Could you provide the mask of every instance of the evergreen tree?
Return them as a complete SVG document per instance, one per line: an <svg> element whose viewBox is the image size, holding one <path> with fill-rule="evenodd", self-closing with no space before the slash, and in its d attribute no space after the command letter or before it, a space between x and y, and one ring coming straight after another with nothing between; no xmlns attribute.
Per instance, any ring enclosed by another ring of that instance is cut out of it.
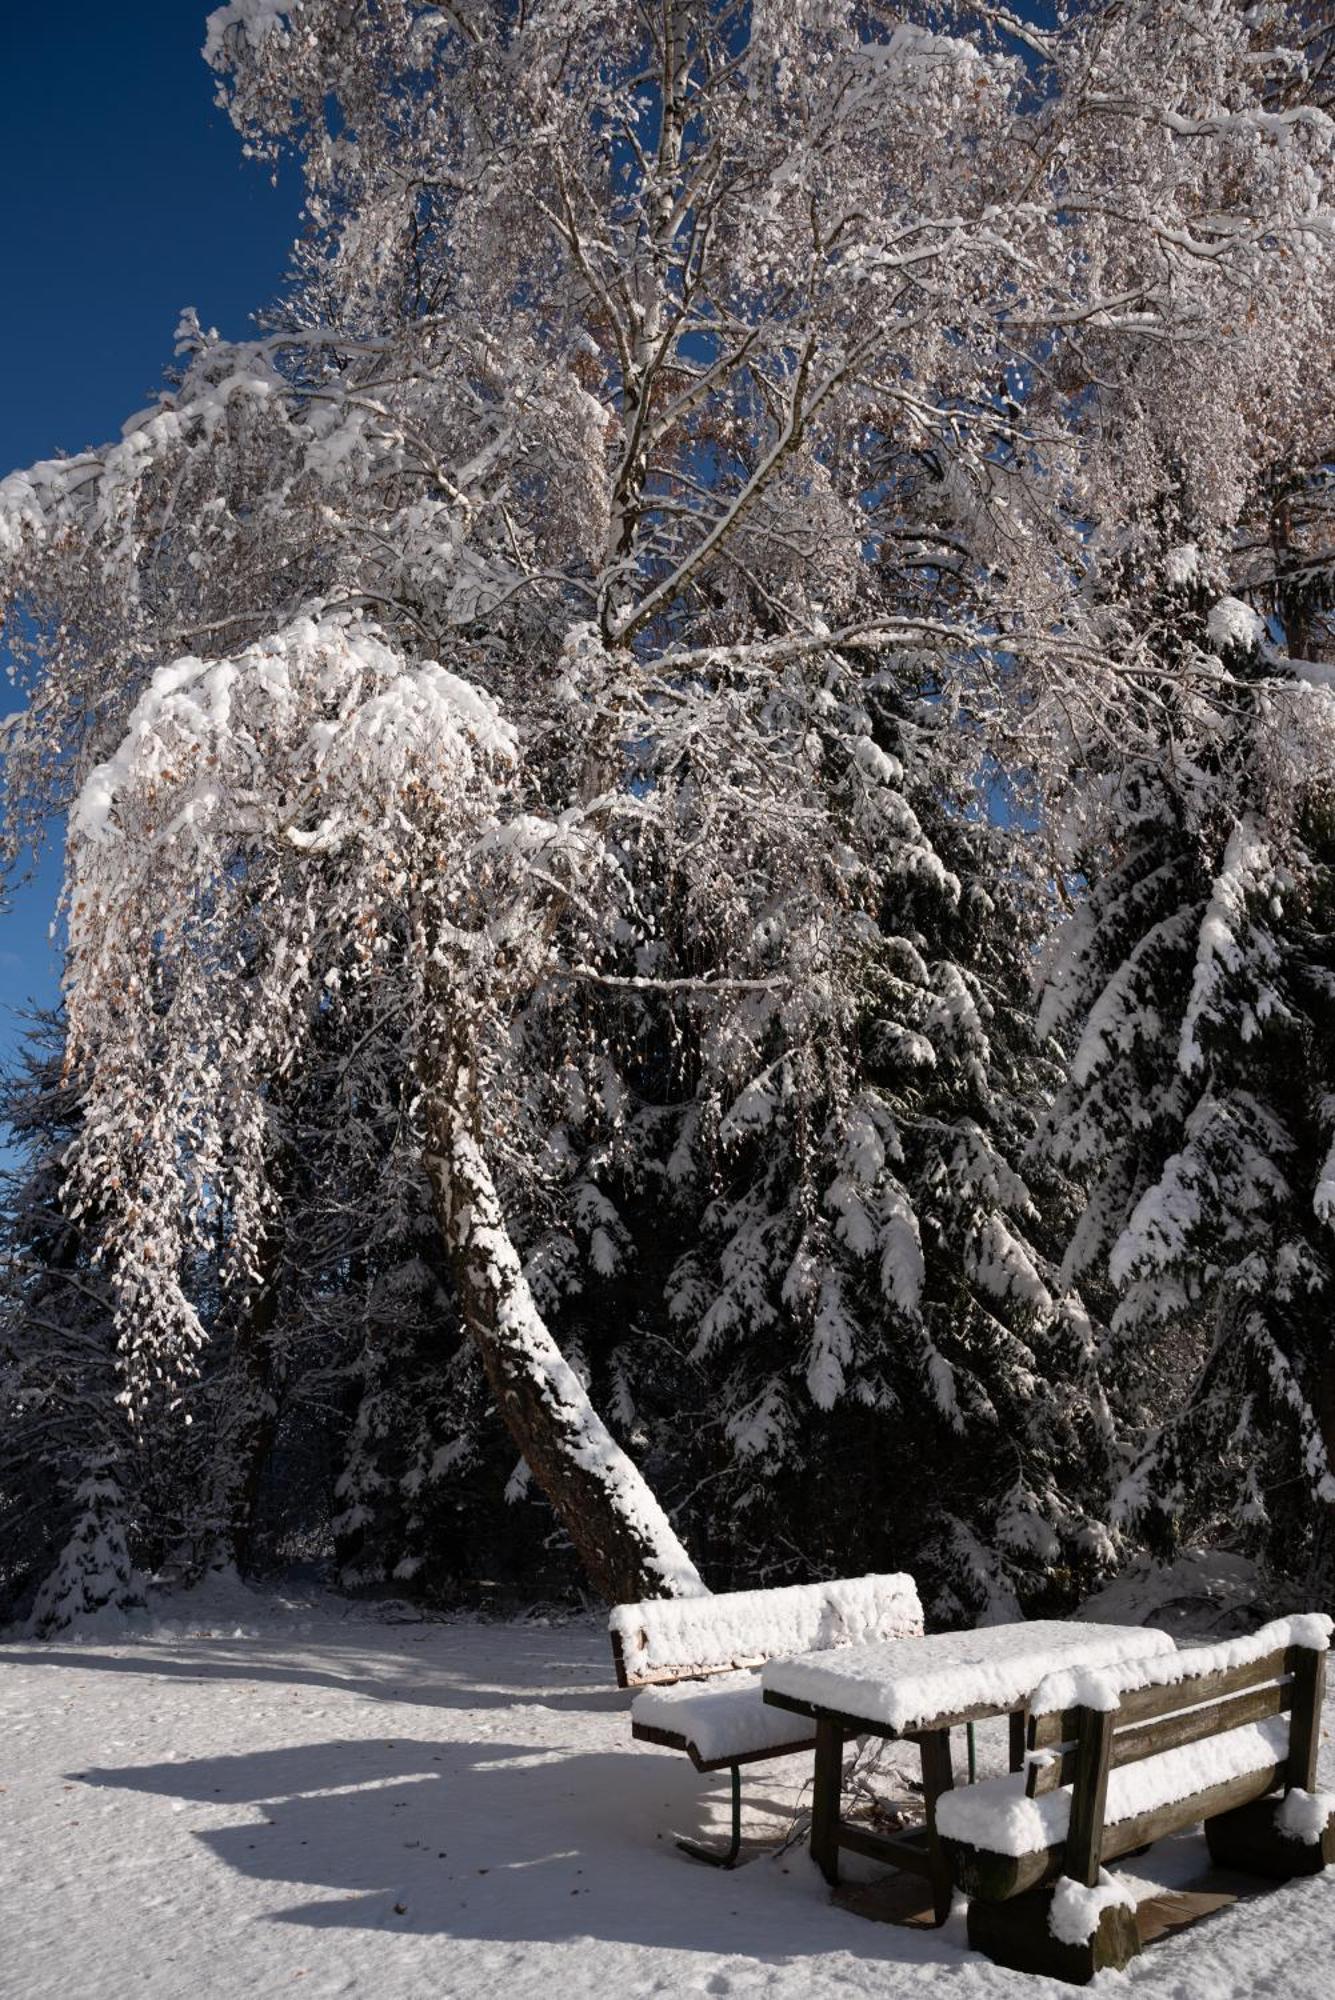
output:
<svg viewBox="0 0 1335 2000"><path fill-rule="evenodd" d="M1170 550L1160 570L1155 627L1167 672L1170 732L1158 714L1162 748L1120 773L1093 819L1098 835L1076 855L1089 886L1049 965L1044 1023L1073 1029L1071 1072L1046 1135L1050 1156L1086 1181L1090 1196L1067 1250L1066 1276L1108 1304L1124 1392L1142 1438L1117 1495L1117 1515L1163 1539L1216 1525L1237 1530L1290 1574L1329 1554L1335 1492L1331 1321L1331 1176L1335 1059L1329 1000L1335 989L1334 709L1330 695L1273 645L1255 611L1219 591L1195 546Z"/></svg>
<svg viewBox="0 0 1335 2000"><path fill-rule="evenodd" d="M95 1236L68 1213L64 1155L79 1127L78 1095L63 1071L64 1033L58 1014L35 1016L19 1056L0 1087L0 1120L11 1132L15 1158L4 1172L0 1202L0 1620L31 1609L38 1632L57 1631L82 1611L128 1607L140 1599L128 1547L135 1495L134 1452L118 1393L114 1304L105 1275L93 1257Z"/></svg>

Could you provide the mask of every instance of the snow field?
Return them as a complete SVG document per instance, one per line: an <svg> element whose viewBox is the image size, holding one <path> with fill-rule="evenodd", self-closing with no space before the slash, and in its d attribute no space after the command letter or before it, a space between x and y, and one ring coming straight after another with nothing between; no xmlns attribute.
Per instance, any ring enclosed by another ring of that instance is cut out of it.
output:
<svg viewBox="0 0 1335 2000"><path fill-rule="evenodd" d="M867 1922L833 1905L801 1848L765 1852L788 1828L811 1760L794 1758L745 1773L747 1864L731 1876L701 1868L675 1852L671 1832L722 1829L728 1779L699 1779L684 1757L631 1744L627 1695L612 1688L606 1634L592 1624L381 1623L340 1609L279 1614L239 1595L231 1614L73 1642L0 1646L0 1995L5 2000L215 2000L215 1996L293 1994L389 2000L572 2000L708 1994L744 2000L1055 2000L1069 1989L1000 1970L966 1951L962 1907L939 1934ZM1267 1894L1153 1947L1111 1991L1170 2000L1252 2000L1255 1995L1335 1995L1335 1884L1325 1878ZM1202 1865L1203 1842L1171 1842L1135 1865L1165 1882ZM1001 1731L984 1731L984 1769L1002 1762Z"/></svg>

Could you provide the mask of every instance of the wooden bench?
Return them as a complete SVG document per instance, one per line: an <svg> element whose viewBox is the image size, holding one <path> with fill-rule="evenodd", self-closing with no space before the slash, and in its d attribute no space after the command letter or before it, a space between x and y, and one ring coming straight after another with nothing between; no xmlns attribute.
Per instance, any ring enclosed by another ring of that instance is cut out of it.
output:
<svg viewBox="0 0 1335 2000"><path fill-rule="evenodd" d="M958 1886L969 1896L969 1943L1002 1965L1085 1984L1103 1967L1123 1967L1140 1949L1133 1899L1105 1871L1105 1864L1203 1821L1214 1863L1279 1880L1316 1873L1335 1857L1335 1800L1315 1792L1326 1653L1332 1621L1322 1614L1278 1620L1248 1639L1186 1650L1103 1671L1075 1669L1050 1675L1031 1696L1026 1771L942 1796L936 1825Z"/></svg>
<svg viewBox="0 0 1335 2000"><path fill-rule="evenodd" d="M734 1867L740 1852L741 1802L740 1766L814 1749L814 1726L764 1703L758 1669L772 1657L921 1634L922 1608L911 1576L889 1574L764 1590L735 1592L693 1599L653 1600L615 1607L608 1621L618 1686L643 1690L631 1704L632 1734L636 1740L686 1753L702 1774L728 1769L731 1779L731 1837L726 1849L716 1853L693 1841L677 1840L684 1853L717 1866Z"/></svg>

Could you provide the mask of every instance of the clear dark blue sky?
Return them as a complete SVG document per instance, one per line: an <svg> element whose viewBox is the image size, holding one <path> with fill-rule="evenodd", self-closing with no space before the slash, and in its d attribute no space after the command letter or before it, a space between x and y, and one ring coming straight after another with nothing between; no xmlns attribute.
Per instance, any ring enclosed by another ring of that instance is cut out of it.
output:
<svg viewBox="0 0 1335 2000"><path fill-rule="evenodd" d="M249 317L278 291L297 222L299 187L291 173L274 189L265 170L242 158L239 139L213 101L213 80L200 55L209 0L37 0L0 0L0 123L6 172L0 211L0 260L5 304L0 316L0 475L35 459L106 441L154 395L171 355L176 318L187 304L227 334L244 335ZM0 1060L14 1046L16 1006L54 998L58 966L47 935L59 868L48 856L35 880L0 918ZM0 686L0 713L14 705L7 688Z"/></svg>

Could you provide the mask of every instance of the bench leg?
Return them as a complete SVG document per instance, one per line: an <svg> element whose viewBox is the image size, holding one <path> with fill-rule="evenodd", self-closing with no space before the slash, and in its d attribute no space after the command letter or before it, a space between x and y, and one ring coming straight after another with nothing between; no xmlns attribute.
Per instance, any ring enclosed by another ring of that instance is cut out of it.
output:
<svg viewBox="0 0 1335 2000"><path fill-rule="evenodd" d="M967 1932L970 1948L984 1954L995 1963L1020 1972L1043 1975L1074 1985L1086 1985L1103 1969L1122 1969L1141 1950L1134 1914L1122 1905L1104 1909L1094 1932L1083 1944L1067 1944L1054 1937L1048 1924L1053 1888L1041 1887L999 1903L972 1897L968 1905Z"/></svg>
<svg viewBox="0 0 1335 2000"><path fill-rule="evenodd" d="M679 1849L691 1857L712 1866L729 1869L735 1866L739 1857L741 1840L741 1784L740 1767L735 1763L729 1766L731 1785L731 1831L729 1845L721 1853L694 1842L679 1838L676 1843Z"/></svg>
<svg viewBox="0 0 1335 2000"><path fill-rule="evenodd" d="M826 1881L833 1887L838 1883L839 1824L842 1789L843 1731L837 1724L823 1719L817 1719L810 1850Z"/></svg>
<svg viewBox="0 0 1335 2000"><path fill-rule="evenodd" d="M1284 1837L1274 1820L1284 1794L1278 1792L1208 1819L1204 1826L1212 1862L1219 1867L1232 1868L1278 1881L1319 1873L1335 1860L1335 1818L1328 1822L1319 1840L1311 1843Z"/></svg>

